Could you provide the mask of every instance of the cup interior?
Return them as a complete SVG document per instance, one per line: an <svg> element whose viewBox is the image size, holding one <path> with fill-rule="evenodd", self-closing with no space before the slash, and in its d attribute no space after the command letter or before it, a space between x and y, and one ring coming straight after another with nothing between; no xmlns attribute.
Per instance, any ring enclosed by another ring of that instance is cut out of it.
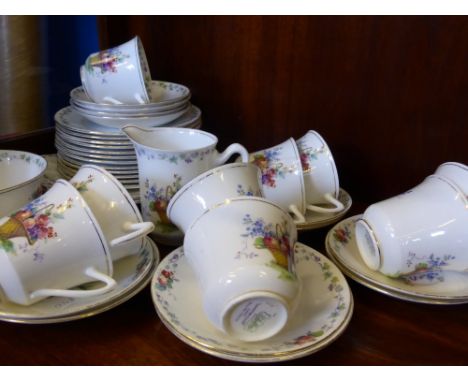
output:
<svg viewBox="0 0 468 382"><path fill-rule="evenodd" d="M43 174L47 166L46 160L40 156L31 153L15 151L0 151L0 192L13 187L19 186L35 179Z"/></svg>

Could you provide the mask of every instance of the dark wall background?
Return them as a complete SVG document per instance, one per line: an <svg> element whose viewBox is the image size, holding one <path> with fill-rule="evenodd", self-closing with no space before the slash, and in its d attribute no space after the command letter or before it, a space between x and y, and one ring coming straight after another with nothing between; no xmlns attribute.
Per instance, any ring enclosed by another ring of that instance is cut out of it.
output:
<svg viewBox="0 0 468 382"><path fill-rule="evenodd" d="M444 161L468 162L468 70L468 17L305 17L261 16L235 17L102 16L98 19L102 48L117 45L137 34L142 38L154 78L181 83L191 87L194 103L203 110L204 129L219 135L221 149L233 141L240 141L251 151L275 145L291 136L299 139L309 128L319 131L329 143L337 163L341 184L356 199L370 203L409 189L435 170Z"/></svg>

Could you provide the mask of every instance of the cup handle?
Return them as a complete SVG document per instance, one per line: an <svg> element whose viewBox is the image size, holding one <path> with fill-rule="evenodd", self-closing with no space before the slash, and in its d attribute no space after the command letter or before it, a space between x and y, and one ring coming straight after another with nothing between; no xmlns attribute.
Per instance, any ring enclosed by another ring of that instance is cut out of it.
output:
<svg viewBox="0 0 468 382"><path fill-rule="evenodd" d="M218 166L224 164L231 156L235 154L239 154L243 163L248 163L249 159L249 155L248 152L245 147L240 144L236 143L232 143L234 144L229 145L223 153L218 153L218 155L215 159L215 165Z"/></svg>
<svg viewBox="0 0 468 382"><path fill-rule="evenodd" d="M326 193L325 195L324 193L324 198L331 204L335 206L334 208L328 208L320 207L312 205L309 205L306 207L308 210L320 213L333 213L342 211L345 207L344 206L340 201L333 197L330 193Z"/></svg>
<svg viewBox="0 0 468 382"><path fill-rule="evenodd" d="M106 102L109 102L113 104L119 105L123 104L123 103L111 97L107 96L102 99Z"/></svg>
<svg viewBox="0 0 468 382"><path fill-rule="evenodd" d="M129 233L114 239L110 241L110 246L113 247L125 244L131 241L136 239L147 235L154 230L154 224L151 222L143 222L135 223L125 222L124 225L124 230L129 232Z"/></svg>
<svg viewBox="0 0 468 382"><path fill-rule="evenodd" d="M305 223L306 221L304 216L299 210L296 205L292 204L290 205L289 206L289 211L294 215L293 222L297 224Z"/></svg>
<svg viewBox="0 0 468 382"><path fill-rule="evenodd" d="M96 280L104 282L106 285L100 288L91 290L80 290L58 289L40 289L35 291L30 294L30 299L34 299L40 297L53 297L51 296L59 297L82 298L97 296L105 293L113 289L118 283L112 278L97 270L93 267L89 267L85 270L84 274Z"/></svg>

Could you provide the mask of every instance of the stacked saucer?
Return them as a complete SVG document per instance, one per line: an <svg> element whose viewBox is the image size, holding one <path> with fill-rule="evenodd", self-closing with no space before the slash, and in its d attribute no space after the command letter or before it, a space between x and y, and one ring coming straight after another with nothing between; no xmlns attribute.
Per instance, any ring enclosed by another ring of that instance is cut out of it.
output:
<svg viewBox="0 0 468 382"><path fill-rule="evenodd" d="M128 124L133 124L144 127L148 127L167 126L167 125L190 111L191 107L190 100L191 94L188 88L182 85L169 82L159 81L151 81L151 102L143 104L107 104L94 102L86 93L82 86L72 90L70 94L70 103L73 110L92 122L110 127L120 128Z"/></svg>
<svg viewBox="0 0 468 382"><path fill-rule="evenodd" d="M133 145L120 129L115 127L97 124L86 118L71 107L65 107L55 114L56 129L55 143L57 150L57 168L61 176L69 180L83 164L93 164L101 166L111 173L125 186L133 198L138 202L139 198L138 169ZM195 105L190 105L189 110L177 119L167 125L171 127L175 126L195 128L201 128L201 111Z"/></svg>

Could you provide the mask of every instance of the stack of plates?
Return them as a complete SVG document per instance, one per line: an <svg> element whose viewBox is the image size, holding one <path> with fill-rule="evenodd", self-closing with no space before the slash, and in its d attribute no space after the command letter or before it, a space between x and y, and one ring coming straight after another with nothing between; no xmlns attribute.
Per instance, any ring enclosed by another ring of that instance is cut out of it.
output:
<svg viewBox="0 0 468 382"><path fill-rule="evenodd" d="M95 123L111 127L120 128L128 124L134 124L144 127L148 127L165 126L185 114L190 110L190 99L191 95L189 89L185 86L169 82L159 81L152 81L152 102L147 104L127 105L129 104L99 104L92 101L87 95L82 87L74 88L70 94L70 103L72 108L87 119Z"/></svg>
<svg viewBox="0 0 468 382"><path fill-rule="evenodd" d="M129 139L123 134L119 128L97 124L86 118L71 107L67 107L57 112L55 116L56 128L55 143L57 150L57 171L66 179L70 179L83 164L92 164L100 166L112 173L127 189L136 202L139 202L138 166L133 145ZM190 104L189 110L177 119L165 126L201 128L201 110Z"/></svg>

